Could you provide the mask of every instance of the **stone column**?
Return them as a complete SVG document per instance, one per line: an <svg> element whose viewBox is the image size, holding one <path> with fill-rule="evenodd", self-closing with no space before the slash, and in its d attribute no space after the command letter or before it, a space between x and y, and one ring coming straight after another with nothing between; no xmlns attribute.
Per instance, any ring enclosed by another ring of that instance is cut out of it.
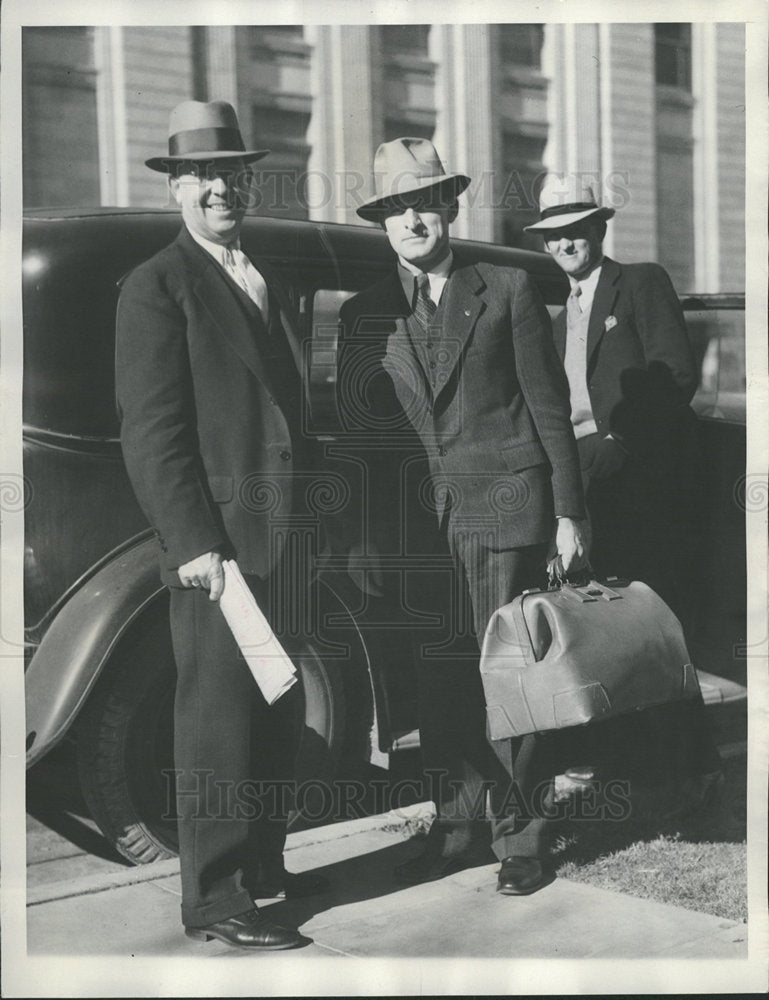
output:
<svg viewBox="0 0 769 1000"><path fill-rule="evenodd" d="M493 242L495 236L494 190L493 175L498 166L495 155L495 131L492 109L494 83L490 26L482 24L460 24L456 25L435 25L431 33L430 54L437 66L435 91L437 117L435 144L448 172L466 172L474 181L460 200L460 213L452 229L452 235Z"/></svg>
<svg viewBox="0 0 769 1000"><path fill-rule="evenodd" d="M619 210L609 226L605 248L608 253L628 262L657 259L656 142L656 110L653 24L600 24L599 31L601 168L606 202Z"/></svg>
<svg viewBox="0 0 769 1000"><path fill-rule="evenodd" d="M719 201L718 82L716 71L716 25L712 23L694 23L692 27L692 95L695 101L692 122L694 145L693 167L694 177L694 242L695 268L694 287L699 291L719 291L720 249Z"/></svg>
<svg viewBox="0 0 769 1000"><path fill-rule="evenodd" d="M237 56L235 32L238 28L231 26L207 26L205 30L206 51L205 56L206 88L209 100L223 100L233 105L240 115L241 111L238 105Z"/></svg>
<svg viewBox="0 0 769 1000"><path fill-rule="evenodd" d="M94 59L97 72L96 85L101 205L129 206L128 152L127 139L125 82L123 52L123 28L118 26L94 27Z"/></svg>
<svg viewBox="0 0 769 1000"><path fill-rule="evenodd" d="M313 109L308 136L312 149L309 159L308 199L311 219L362 224L354 209L372 193L372 169L376 130L372 108L372 61L376 56L372 51L371 34L375 29L368 26L333 25L311 25L306 28L308 41L313 45L312 70Z"/></svg>
<svg viewBox="0 0 769 1000"><path fill-rule="evenodd" d="M580 174L597 182L606 200L602 164L598 26L589 24L548 24L545 30L545 44L543 48L543 72L550 80L548 91L548 110L549 134L544 156L545 165L550 172Z"/></svg>

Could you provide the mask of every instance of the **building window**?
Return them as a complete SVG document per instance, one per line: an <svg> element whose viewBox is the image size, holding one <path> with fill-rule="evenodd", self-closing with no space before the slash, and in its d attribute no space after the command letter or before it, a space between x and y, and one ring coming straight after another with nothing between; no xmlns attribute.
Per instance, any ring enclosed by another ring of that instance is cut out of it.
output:
<svg viewBox="0 0 769 1000"><path fill-rule="evenodd" d="M656 83L676 87L691 93L691 24L677 23L658 23L654 25L655 39L655 73Z"/></svg>
<svg viewBox="0 0 769 1000"><path fill-rule="evenodd" d="M691 24L655 24L656 113L655 118L656 146L657 221L658 259L669 272L675 286L679 292L692 291L694 282L694 212L693 179L694 161L693 110L694 102L691 93Z"/></svg>
<svg viewBox="0 0 769 1000"><path fill-rule="evenodd" d="M388 141L403 135L432 139L435 131L435 66L429 56L429 43L430 25L394 25L378 27L378 41L383 79L383 140Z"/></svg>
<svg viewBox="0 0 769 1000"><path fill-rule="evenodd" d="M381 37L383 49L390 54L400 53L427 56L430 25L393 25L381 27Z"/></svg>
<svg viewBox="0 0 769 1000"><path fill-rule="evenodd" d="M541 69L541 53L544 37L544 26L540 24L501 24L496 26L498 33L500 58L503 63L535 69Z"/></svg>
<svg viewBox="0 0 769 1000"><path fill-rule="evenodd" d="M541 249L541 242L535 235L524 233L523 228L538 219L536 192L537 179L544 172L543 157L548 134L547 109L547 80L541 73L541 52L544 39L544 24L499 24L494 26L496 39L497 95L494 105L497 140L495 171L495 202L499 207L495 223L495 238L508 245Z"/></svg>
<svg viewBox="0 0 769 1000"><path fill-rule="evenodd" d="M271 150L270 156L255 166L259 186L256 205L259 215L304 219L309 218L308 197L308 161L311 150L307 137L312 108L311 68L312 48L305 40L303 25L271 25L248 28L237 35L239 96L240 107L251 109L242 119L246 144Z"/></svg>

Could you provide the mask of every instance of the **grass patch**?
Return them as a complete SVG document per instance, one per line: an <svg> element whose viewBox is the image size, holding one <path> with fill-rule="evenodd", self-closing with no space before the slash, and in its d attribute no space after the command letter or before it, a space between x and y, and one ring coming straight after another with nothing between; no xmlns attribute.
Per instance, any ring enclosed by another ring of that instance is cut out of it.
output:
<svg viewBox="0 0 769 1000"><path fill-rule="evenodd" d="M558 875L565 878L738 921L747 920L746 809L746 762L743 756L724 761L725 780L719 800L701 812L674 819L666 819L664 815L671 801L649 789L634 790L629 817L619 822L604 820L571 820L566 823L553 853Z"/></svg>

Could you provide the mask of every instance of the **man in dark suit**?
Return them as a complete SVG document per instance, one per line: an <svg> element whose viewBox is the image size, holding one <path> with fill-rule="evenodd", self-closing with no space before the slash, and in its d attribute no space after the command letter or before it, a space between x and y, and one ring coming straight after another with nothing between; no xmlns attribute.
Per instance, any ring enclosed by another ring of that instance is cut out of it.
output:
<svg viewBox="0 0 769 1000"><path fill-rule="evenodd" d="M491 613L540 580L552 536L566 566L579 563L584 554L580 523L584 512L576 449L569 419L568 387L551 342L548 313L525 271L474 263L451 254L448 230L458 211L457 197L470 181L465 175L446 175L433 145L425 139L400 138L379 146L373 168L379 192L358 210L360 217L381 223L399 260L390 276L345 303L341 312L340 415L347 431L378 426L385 441L408 428L416 432L427 455L435 511L472 604L475 636L481 644ZM425 852L395 873L407 883L438 878L471 862L488 790L491 795L493 849L502 862L497 889L510 895L534 892L548 881L545 816L527 814L513 788L528 800L537 779L550 777L536 737L491 743L485 735L485 708L476 652L471 662L421 659L418 669L420 734L424 770L438 780L433 793L438 809ZM373 536L379 517L393 516L374 495L372 506ZM388 472L377 465L377 450L372 448L372 479L384 483ZM449 611L449 626L460 629L461 599ZM391 467L389 477L397 480L402 470Z"/></svg>
<svg viewBox="0 0 769 1000"><path fill-rule="evenodd" d="M270 529L270 515L289 518L297 503L286 475L306 461L300 426L302 388L292 303L263 261L252 261L240 247L239 237L251 178L248 166L268 151L245 149L234 110L225 102L189 102L175 107L170 120L169 156L147 160L149 168L168 173L170 190L181 209L184 226L175 241L128 276L120 296L117 319L116 379L123 454L135 493L158 539L162 578L170 589L171 628L178 675L175 708L175 757L182 891L182 918L188 936L205 940L214 937L236 947L276 949L294 947L307 941L298 932L274 924L255 908L254 899L282 895L305 895L324 887L318 877L287 874L282 862L287 822L280 795L271 794L264 783L291 780L299 722L297 686L268 706L253 679L217 603L224 589L223 559L234 558L259 604L267 611L267 597L281 563L281 540ZM260 484L278 483L277 509L267 512L258 501ZM241 809L244 797L253 810Z"/></svg>
<svg viewBox="0 0 769 1000"><path fill-rule="evenodd" d="M566 307L553 322L554 343L569 379L572 423L577 441L591 527L590 560L598 576L615 575L647 582L687 624L687 574L691 573L698 508L696 418L689 404L699 382L680 304L667 272L656 263L619 264L602 253L606 227L615 210L601 205L593 187L576 175L549 175L540 195L541 220L526 229L542 235L549 253L568 276L571 290ZM703 775L705 784L719 777L720 763L706 727L701 700L681 706L669 706L644 715L641 722L655 721L658 733L679 744L665 743L662 767L680 782L690 782L692 774Z"/></svg>
<svg viewBox="0 0 769 1000"><path fill-rule="evenodd" d="M695 415L688 405L697 386L697 376L680 304L666 271L654 263L621 265L602 254L607 221L615 211L598 204L592 188L581 186L578 178L553 178L541 192L542 220L526 229L542 234L548 251L570 279L571 292L566 309L553 321L554 340L571 385L572 417L588 499L593 533L591 560L597 572L627 575L646 580L678 610L682 530L689 521L695 491L684 491L695 445Z"/></svg>

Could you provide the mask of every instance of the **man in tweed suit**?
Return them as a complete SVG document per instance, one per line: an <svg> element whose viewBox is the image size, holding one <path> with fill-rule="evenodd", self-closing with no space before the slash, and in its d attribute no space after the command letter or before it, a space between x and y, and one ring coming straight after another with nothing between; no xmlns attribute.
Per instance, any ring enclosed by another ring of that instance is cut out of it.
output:
<svg viewBox="0 0 769 1000"><path fill-rule="evenodd" d="M457 197L470 181L465 175L446 173L430 141L402 137L379 146L373 168L379 192L357 211L362 218L382 224L398 260L390 276L346 302L341 313L340 410L346 427L380 418L383 438L397 425L399 411L418 435L427 455L437 517L471 601L476 639L480 645L491 613L540 580L553 535L566 567L579 564L584 554L580 521L585 516L576 447L569 419L568 386L552 344L547 309L524 271L461 259L449 247L449 227L458 213ZM502 862L497 889L509 895L532 893L550 880L546 862L546 820L515 807L512 782L524 795L547 771L537 737L493 743L486 738L483 692L476 657L472 663L419 662L420 736L424 769L444 777L436 794L438 810L425 853L402 866L396 875L407 883L435 879L469 864L477 843L477 807L489 789L492 808L492 847ZM368 412L356 414L354 379L366 371Z"/></svg>

